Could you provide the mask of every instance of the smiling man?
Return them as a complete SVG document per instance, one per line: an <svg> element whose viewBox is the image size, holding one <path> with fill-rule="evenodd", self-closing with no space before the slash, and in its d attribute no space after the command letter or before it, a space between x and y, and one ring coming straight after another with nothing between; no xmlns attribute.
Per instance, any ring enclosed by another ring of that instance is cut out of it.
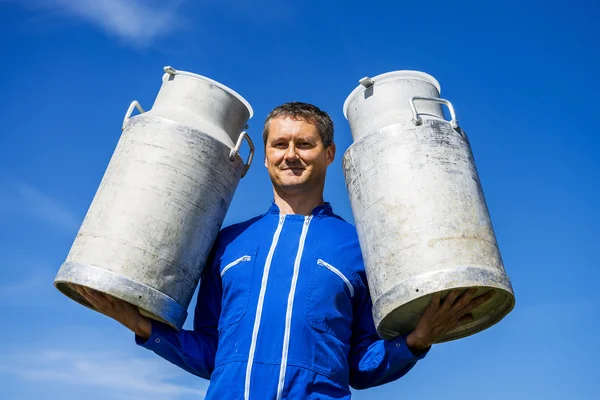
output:
<svg viewBox="0 0 600 400"><path fill-rule="evenodd" d="M414 331L391 340L382 340L377 336L371 312L372 306L356 229L333 212L331 206L322 199L327 168L334 161L333 124L328 115L313 105L302 103L286 103L274 109L266 119L263 135L266 156L264 161L273 185L274 201L266 213L242 223L225 228L219 234L208 262L204 267L194 318L194 330L177 332L170 327L142 316L134 306L84 288L77 288L97 309L122 323L136 333L136 342L189 372L211 380L206 399L350 399L350 386L361 389L392 382L407 373L428 351L431 345L446 332L469 318L469 311L488 300L491 294L474 298L474 291L452 291L442 303L436 295Z"/></svg>

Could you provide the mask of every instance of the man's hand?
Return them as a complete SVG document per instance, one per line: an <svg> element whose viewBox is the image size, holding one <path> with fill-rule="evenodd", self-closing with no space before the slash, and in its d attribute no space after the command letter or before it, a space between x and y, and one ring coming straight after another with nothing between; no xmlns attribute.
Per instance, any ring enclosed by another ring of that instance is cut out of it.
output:
<svg viewBox="0 0 600 400"><path fill-rule="evenodd" d="M76 285L70 285L74 289L98 311L114 319L127 327L143 339L148 339L151 334L151 324L150 319L140 314L138 308L124 301L92 289Z"/></svg>
<svg viewBox="0 0 600 400"><path fill-rule="evenodd" d="M420 319L414 331L409 334L406 339L406 343L410 350L416 354L421 353L429 347L446 333L460 326L473 320L470 311L491 299L494 294L493 290L485 294L474 298L477 288L472 288L461 294L461 290L454 290L449 293L441 305L441 296L439 292L434 295L430 304L423 315Z"/></svg>

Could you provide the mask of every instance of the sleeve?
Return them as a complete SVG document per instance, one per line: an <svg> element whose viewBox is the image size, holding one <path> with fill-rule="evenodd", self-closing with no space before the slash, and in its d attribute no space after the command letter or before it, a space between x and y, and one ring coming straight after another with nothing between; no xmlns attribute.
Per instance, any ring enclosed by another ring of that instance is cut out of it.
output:
<svg viewBox="0 0 600 400"><path fill-rule="evenodd" d="M362 291L362 299L358 299L355 307L349 360L350 372L350 385L356 389L364 389L391 382L403 376L414 367L417 361L425 357L429 349L416 357L407 346L405 340L407 335L403 335L391 340L382 340L377 334L372 315L372 303L368 289Z"/></svg>
<svg viewBox="0 0 600 400"><path fill-rule="evenodd" d="M159 356L189 372L205 379L209 379L214 369L218 340L218 323L221 310L222 288L219 270L219 257L212 253L202 273L199 292L194 315L194 329L177 331L168 325L152 320L152 329L151 336L146 340L136 335L135 339L137 344L155 353Z"/></svg>

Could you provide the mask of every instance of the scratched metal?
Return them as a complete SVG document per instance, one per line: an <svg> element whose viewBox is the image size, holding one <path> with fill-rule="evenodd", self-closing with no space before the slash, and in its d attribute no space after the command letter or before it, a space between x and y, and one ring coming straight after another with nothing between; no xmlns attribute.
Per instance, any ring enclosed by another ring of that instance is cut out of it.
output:
<svg viewBox="0 0 600 400"><path fill-rule="evenodd" d="M134 304L146 315L181 329L187 315L187 310L212 245L221 226L244 169L244 161L238 154L230 161L230 150L252 113L248 105L210 83L177 75L173 78L164 74L162 91L167 87L169 96L159 95L152 110L132 118L128 121L65 262L61 267L55 280L55 286L68 297L90 308L92 307L67 284L76 284L90 287ZM198 104L217 110L197 116ZM233 115L226 128L218 124L223 115ZM194 98L188 107L180 99L189 96L191 91ZM217 104L220 97L226 100ZM180 87L170 87L177 82Z"/></svg>
<svg viewBox="0 0 600 400"><path fill-rule="evenodd" d="M474 321L447 333L438 342L448 341L471 335L495 324L513 309L515 301L511 283L505 271L467 136L460 128L455 129L444 119L440 104L430 103L420 126L413 124L410 103L411 96L440 97L436 80L399 73L378 85L377 77L373 78L374 86L353 92L345 107L355 141L343 156L343 167L364 260L373 303L373 316L380 337L388 339L413 330L435 292L441 292L443 299L451 289L478 288L478 295L493 289L496 293L491 300L472 311ZM417 102L417 109L421 112L424 108ZM384 122L377 120L381 114Z"/></svg>

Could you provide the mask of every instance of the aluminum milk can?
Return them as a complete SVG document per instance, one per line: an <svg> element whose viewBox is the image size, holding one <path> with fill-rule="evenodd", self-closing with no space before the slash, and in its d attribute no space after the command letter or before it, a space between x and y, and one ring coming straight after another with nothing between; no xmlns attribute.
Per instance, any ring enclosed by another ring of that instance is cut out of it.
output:
<svg viewBox="0 0 600 400"><path fill-rule="evenodd" d="M388 339L413 330L435 292L441 292L443 298L453 289L478 288L477 296L494 289L495 294L491 300L472 311L473 321L446 334L438 342L461 338L483 330L498 322L513 309L515 301L511 283L505 271L467 136L458 124L452 104L440 97L440 84L430 75L415 71L396 71L369 78L363 78L344 103L344 113L349 123L354 142L343 156L343 168L373 301L373 315L379 336ZM442 104L449 109L450 121L445 120Z"/></svg>
<svg viewBox="0 0 600 400"><path fill-rule="evenodd" d="M81 304L91 307L78 293L69 287L69 283L86 286L124 300L138 307L143 314L181 330L187 315L187 309L199 280L202 269L222 224L238 183L250 166L254 151L252 141L244 130L253 112L247 101L228 87L202 76L165 67L161 87L151 110L145 112L135 100L126 112L119 141L65 262L61 266L54 283L61 292ZM238 153L245 138L251 150L245 162ZM130 117L135 106L142 114Z"/></svg>

